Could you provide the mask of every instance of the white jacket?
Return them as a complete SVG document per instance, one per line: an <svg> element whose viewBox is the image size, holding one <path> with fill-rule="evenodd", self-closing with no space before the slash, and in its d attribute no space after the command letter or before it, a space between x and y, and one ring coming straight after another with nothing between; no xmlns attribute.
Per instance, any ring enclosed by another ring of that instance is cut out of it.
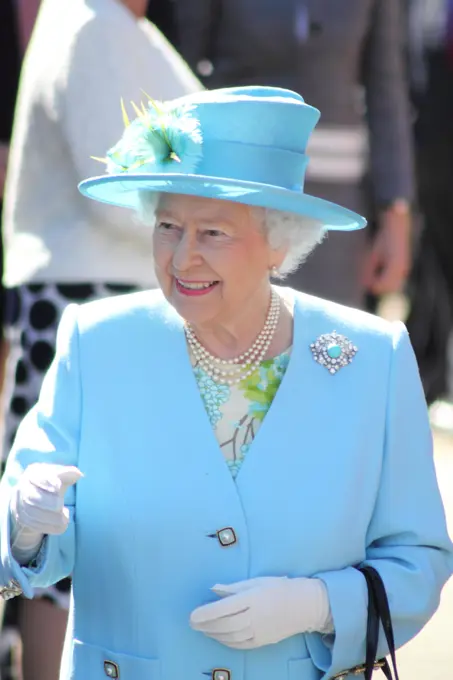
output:
<svg viewBox="0 0 453 680"><path fill-rule="evenodd" d="M156 99L169 99L200 90L202 86L180 57L157 29L145 19L137 20L128 9L115 0L43 0L22 72L11 150L4 209L5 269L4 282L7 288L29 282L119 281L152 287L155 282L152 261L150 229L138 223L132 212L99 204L81 196L77 189L78 182L89 176L103 174L106 168L90 156L104 157L106 152L122 135L123 125L120 102L122 97L133 117L130 101L140 103L144 92Z"/></svg>

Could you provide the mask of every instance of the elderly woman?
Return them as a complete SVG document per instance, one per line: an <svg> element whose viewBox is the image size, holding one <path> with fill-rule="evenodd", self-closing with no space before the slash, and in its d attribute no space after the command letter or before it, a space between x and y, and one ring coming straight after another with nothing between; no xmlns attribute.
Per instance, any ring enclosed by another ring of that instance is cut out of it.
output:
<svg viewBox="0 0 453 680"><path fill-rule="evenodd" d="M406 643L435 613L443 585L452 572L453 555L436 481L424 397L405 327L271 285L271 280L292 271L329 229L355 229L365 225L357 214L303 193L306 144L320 113L292 91L257 87L201 93L165 104L150 102L126 128L123 138L106 156L108 174L82 182L81 191L92 198L136 210L150 227L154 245L154 264L162 292L144 292L67 308L60 325L56 357L44 381L39 401L20 426L1 486L1 582L4 597L26 594L73 573L73 599L61 677L65 680L96 680L104 676L126 680L203 680L313 680L359 674L366 655L368 585L357 565L375 566L387 589L397 646ZM388 651L381 639L378 658Z"/></svg>

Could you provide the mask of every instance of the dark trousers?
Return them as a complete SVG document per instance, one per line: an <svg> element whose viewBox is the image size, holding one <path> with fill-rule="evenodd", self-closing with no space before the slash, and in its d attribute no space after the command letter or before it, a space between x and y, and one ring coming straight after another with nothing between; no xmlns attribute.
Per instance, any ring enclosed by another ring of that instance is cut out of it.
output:
<svg viewBox="0 0 453 680"><path fill-rule="evenodd" d="M422 213L423 228L417 250L409 287L410 312L407 325L418 363L426 397L429 404L440 398L448 396L449 352L449 343L453 325L453 177L449 189L438 186L429 188L425 187L420 197L420 205Z"/></svg>
<svg viewBox="0 0 453 680"><path fill-rule="evenodd" d="M411 309L407 324L418 362L426 396L429 403L448 395L448 381L449 365L448 356L449 342L453 326L453 72L453 65L444 51L439 50L427 54L428 80L427 90L415 99L417 116L415 126L415 135L419 204L422 221L422 230L409 287L409 300Z"/></svg>

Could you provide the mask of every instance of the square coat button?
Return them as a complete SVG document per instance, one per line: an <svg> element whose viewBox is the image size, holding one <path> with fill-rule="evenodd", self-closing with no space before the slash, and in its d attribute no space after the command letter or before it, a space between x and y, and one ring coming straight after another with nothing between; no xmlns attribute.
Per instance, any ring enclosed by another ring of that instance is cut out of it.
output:
<svg viewBox="0 0 453 680"><path fill-rule="evenodd" d="M231 527L227 527L217 531L217 536L220 543L223 547L228 547L235 544L237 542L237 538L234 529Z"/></svg>
<svg viewBox="0 0 453 680"><path fill-rule="evenodd" d="M107 660L105 661L104 662L104 671L107 677L117 679L120 677L119 672L119 666L115 663L111 661Z"/></svg>

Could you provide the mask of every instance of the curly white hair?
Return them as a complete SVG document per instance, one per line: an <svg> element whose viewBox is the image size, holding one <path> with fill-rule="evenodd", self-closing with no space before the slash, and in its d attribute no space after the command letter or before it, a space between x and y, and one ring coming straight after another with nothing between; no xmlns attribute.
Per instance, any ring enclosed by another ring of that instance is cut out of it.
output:
<svg viewBox="0 0 453 680"><path fill-rule="evenodd" d="M279 278L283 278L297 269L300 265L323 239L326 231L323 223L310 217L268 208L252 207L255 218L262 226L266 235L269 244L272 249L286 249L286 254L283 262L279 268ZM156 210L160 197L159 193L142 190L139 194L138 218L144 223L154 227L156 219Z"/></svg>

